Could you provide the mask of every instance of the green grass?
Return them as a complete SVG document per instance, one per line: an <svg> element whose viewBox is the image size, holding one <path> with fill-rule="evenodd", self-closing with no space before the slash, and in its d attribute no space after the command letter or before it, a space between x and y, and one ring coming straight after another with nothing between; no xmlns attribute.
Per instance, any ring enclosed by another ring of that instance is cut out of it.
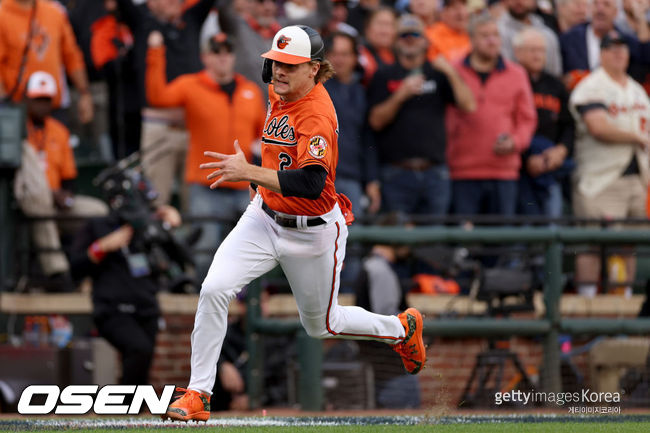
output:
<svg viewBox="0 0 650 433"><path fill-rule="evenodd" d="M407 426L403 425L359 426L323 426L301 427L280 426L268 427L199 427L201 432L264 433L354 433L422 433L426 432L441 433L506 433L510 432L525 433L608 433L612 432L637 433L647 433L650 429L650 423L586 423L582 422L568 423L545 422L536 424L524 423L463 424L447 425L427 425ZM160 428L138 428L121 430L107 429L39 430L44 432L63 431L79 433L102 433L114 431L126 431L130 433L140 433L160 431ZM197 427L178 427L183 430L190 431Z"/></svg>
<svg viewBox="0 0 650 433"><path fill-rule="evenodd" d="M15 419L0 419L0 432L55 432L104 433L121 431L131 433L170 431L228 432L255 433L418 433L424 432L443 433L510 433L597 433L606 432L643 433L650 432L650 415L640 415L592 416L588 417L556 415L496 415L425 417L392 417L386 416L370 417L267 417L219 418L212 419L209 424L197 423L174 423L145 418L87 418L67 419L63 418Z"/></svg>

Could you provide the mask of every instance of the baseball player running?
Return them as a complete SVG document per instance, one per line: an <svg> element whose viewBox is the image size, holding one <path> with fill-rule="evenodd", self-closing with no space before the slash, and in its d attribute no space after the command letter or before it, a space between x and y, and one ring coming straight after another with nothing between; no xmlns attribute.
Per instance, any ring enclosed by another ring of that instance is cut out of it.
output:
<svg viewBox="0 0 650 433"><path fill-rule="evenodd" d="M324 45L319 33L307 26L289 26L278 31L273 40L271 49L264 54L263 79L270 83L268 112L262 136L262 168L249 164L235 141L236 154L229 155L213 152L204 153L219 161L202 164L201 169L217 169L207 176L216 181L210 187L215 188L225 181L249 181L256 193L237 225L218 248L201 290L192 334L191 375L189 386L181 397L169 406L166 416L174 420L207 420L209 416L209 400L216 376L216 367L227 327L228 304L245 285L279 265L284 271L296 300L302 325L310 336L317 338L342 338L384 341L401 355L406 371L417 374L426 362L426 355L422 337L422 315L412 307L397 316L378 315L354 306L346 307L338 305L337 298L348 230L346 226L353 219L347 198L336 193L334 185L338 152L337 145L338 123L334 107L322 83L334 74L331 65L323 59Z"/></svg>

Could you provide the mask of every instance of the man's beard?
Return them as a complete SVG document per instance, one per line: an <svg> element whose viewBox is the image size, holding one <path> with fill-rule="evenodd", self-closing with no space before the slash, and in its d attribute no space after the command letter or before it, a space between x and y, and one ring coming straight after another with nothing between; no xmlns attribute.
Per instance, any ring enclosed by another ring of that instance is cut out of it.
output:
<svg viewBox="0 0 650 433"><path fill-rule="evenodd" d="M508 11L512 17L516 19L518 21L522 21L526 19L528 15L532 12L531 10L515 11L509 9Z"/></svg>

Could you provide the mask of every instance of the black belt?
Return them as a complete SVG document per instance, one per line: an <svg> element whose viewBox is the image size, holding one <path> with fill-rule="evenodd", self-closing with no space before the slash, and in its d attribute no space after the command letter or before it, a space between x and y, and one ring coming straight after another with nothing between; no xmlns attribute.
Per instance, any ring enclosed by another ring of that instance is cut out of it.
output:
<svg viewBox="0 0 650 433"><path fill-rule="evenodd" d="M262 208L267 215L268 215L279 225L286 228L298 228L297 219L296 217L288 216L283 216L279 215L269 207L266 203L262 202ZM306 222L306 226L311 227L321 225L327 222L320 217L310 217Z"/></svg>

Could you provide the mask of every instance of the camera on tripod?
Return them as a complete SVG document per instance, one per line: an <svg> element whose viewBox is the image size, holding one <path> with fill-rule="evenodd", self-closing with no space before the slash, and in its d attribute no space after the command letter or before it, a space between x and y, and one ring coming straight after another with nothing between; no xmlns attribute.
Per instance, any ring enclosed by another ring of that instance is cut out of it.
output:
<svg viewBox="0 0 650 433"><path fill-rule="evenodd" d="M150 182L144 175L139 164L140 157L139 152L135 152L111 167L105 169L93 180L93 184L99 188L112 213L117 216L121 224L129 224L133 229L134 234L128 249L127 260L133 276L150 276L156 279L163 291L178 292L196 292L198 285L188 274L195 267L189 250L171 233L171 227L157 216L155 201L158 195ZM195 240L198 236L194 233L188 237ZM188 239L185 244L194 243Z"/></svg>

